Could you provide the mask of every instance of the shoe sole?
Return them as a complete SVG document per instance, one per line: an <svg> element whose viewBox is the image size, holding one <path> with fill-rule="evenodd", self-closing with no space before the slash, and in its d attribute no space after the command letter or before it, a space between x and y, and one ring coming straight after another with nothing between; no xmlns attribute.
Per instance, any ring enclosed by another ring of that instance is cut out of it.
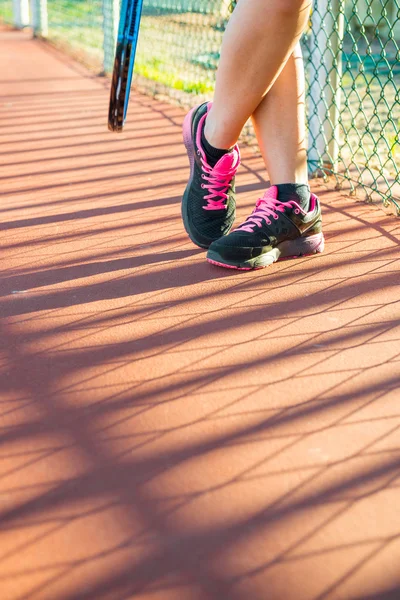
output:
<svg viewBox="0 0 400 600"><path fill-rule="evenodd" d="M324 252L324 235L321 233L315 235L282 242L280 245L266 253L252 259L241 262L230 261L225 259L213 250L209 250L207 256L207 261L214 265L226 268L246 271L260 269L264 268L278 261L299 258Z"/></svg>
<svg viewBox="0 0 400 600"><path fill-rule="evenodd" d="M183 123L183 139L189 160L190 168L190 177L183 196L181 206L181 213L184 227L189 237L193 243L201 248L206 249L209 247L212 242L206 243L199 240L195 235L190 226L188 211L188 199L190 187L192 183L194 170L194 150L195 152L192 136L192 120L193 114L196 108L192 108L186 116Z"/></svg>

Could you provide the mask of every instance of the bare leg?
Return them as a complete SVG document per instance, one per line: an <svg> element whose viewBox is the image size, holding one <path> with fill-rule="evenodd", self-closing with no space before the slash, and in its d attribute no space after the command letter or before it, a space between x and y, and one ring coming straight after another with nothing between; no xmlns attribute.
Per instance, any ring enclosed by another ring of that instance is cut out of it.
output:
<svg viewBox="0 0 400 600"><path fill-rule="evenodd" d="M261 152L263 156L272 185L287 183L306 183L308 179L307 164L307 151L305 117L305 93L304 70L301 49L299 43L273 86L254 112L252 118Z"/></svg>
<svg viewBox="0 0 400 600"><path fill-rule="evenodd" d="M311 0L240 0L229 22L223 40L220 63L218 68L216 86L212 108L207 118L205 129L205 135L210 144L218 148L229 148L235 144L245 123L254 112L262 100L265 94L269 92L295 47L307 23L311 6Z"/></svg>

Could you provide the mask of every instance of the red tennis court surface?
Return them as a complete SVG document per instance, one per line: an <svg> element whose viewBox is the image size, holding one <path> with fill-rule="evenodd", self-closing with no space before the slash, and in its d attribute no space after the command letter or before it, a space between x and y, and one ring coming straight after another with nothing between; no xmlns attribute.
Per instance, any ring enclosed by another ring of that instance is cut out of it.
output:
<svg viewBox="0 0 400 600"><path fill-rule="evenodd" d="M400 397L399 220L315 184L324 206L327 249L321 257L284 262L254 273L238 273L207 265L204 252L193 246L182 229L179 202L189 171L181 137L182 110L137 94L133 97L126 131L121 136L107 132L108 83L24 34L5 30L0 33L1 274L1 427L0 600L267 600L400 599ZM246 151L239 178L240 218L247 214L268 180L259 158Z"/></svg>

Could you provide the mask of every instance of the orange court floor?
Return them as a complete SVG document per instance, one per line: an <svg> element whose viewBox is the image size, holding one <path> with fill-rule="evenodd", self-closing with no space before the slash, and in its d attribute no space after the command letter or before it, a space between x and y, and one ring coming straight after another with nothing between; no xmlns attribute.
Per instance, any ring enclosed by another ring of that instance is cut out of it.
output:
<svg viewBox="0 0 400 600"><path fill-rule="evenodd" d="M400 291L399 220L376 207L359 203L317 182L312 185L322 200L327 244L324 255L279 263L260 271L241 273L212 266L186 236L180 217L180 198L188 177L188 162L181 139L182 109L135 93L132 98L126 128L120 136L107 131L108 82L26 34L2 28L0 32L0 175L1 179L0 384L0 600L398 600L400 596ZM268 180L259 156L246 148L238 177L239 219L247 215Z"/></svg>

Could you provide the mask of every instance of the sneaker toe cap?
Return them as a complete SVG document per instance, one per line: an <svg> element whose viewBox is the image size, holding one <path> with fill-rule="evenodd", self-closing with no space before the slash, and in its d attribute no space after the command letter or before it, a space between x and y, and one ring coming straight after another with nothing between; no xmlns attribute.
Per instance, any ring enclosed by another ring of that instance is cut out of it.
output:
<svg viewBox="0 0 400 600"><path fill-rule="evenodd" d="M212 243L210 247L210 251L228 260L248 260L259 256L269 248L267 248L260 246L249 246L233 244L229 237L231 236L227 236Z"/></svg>

